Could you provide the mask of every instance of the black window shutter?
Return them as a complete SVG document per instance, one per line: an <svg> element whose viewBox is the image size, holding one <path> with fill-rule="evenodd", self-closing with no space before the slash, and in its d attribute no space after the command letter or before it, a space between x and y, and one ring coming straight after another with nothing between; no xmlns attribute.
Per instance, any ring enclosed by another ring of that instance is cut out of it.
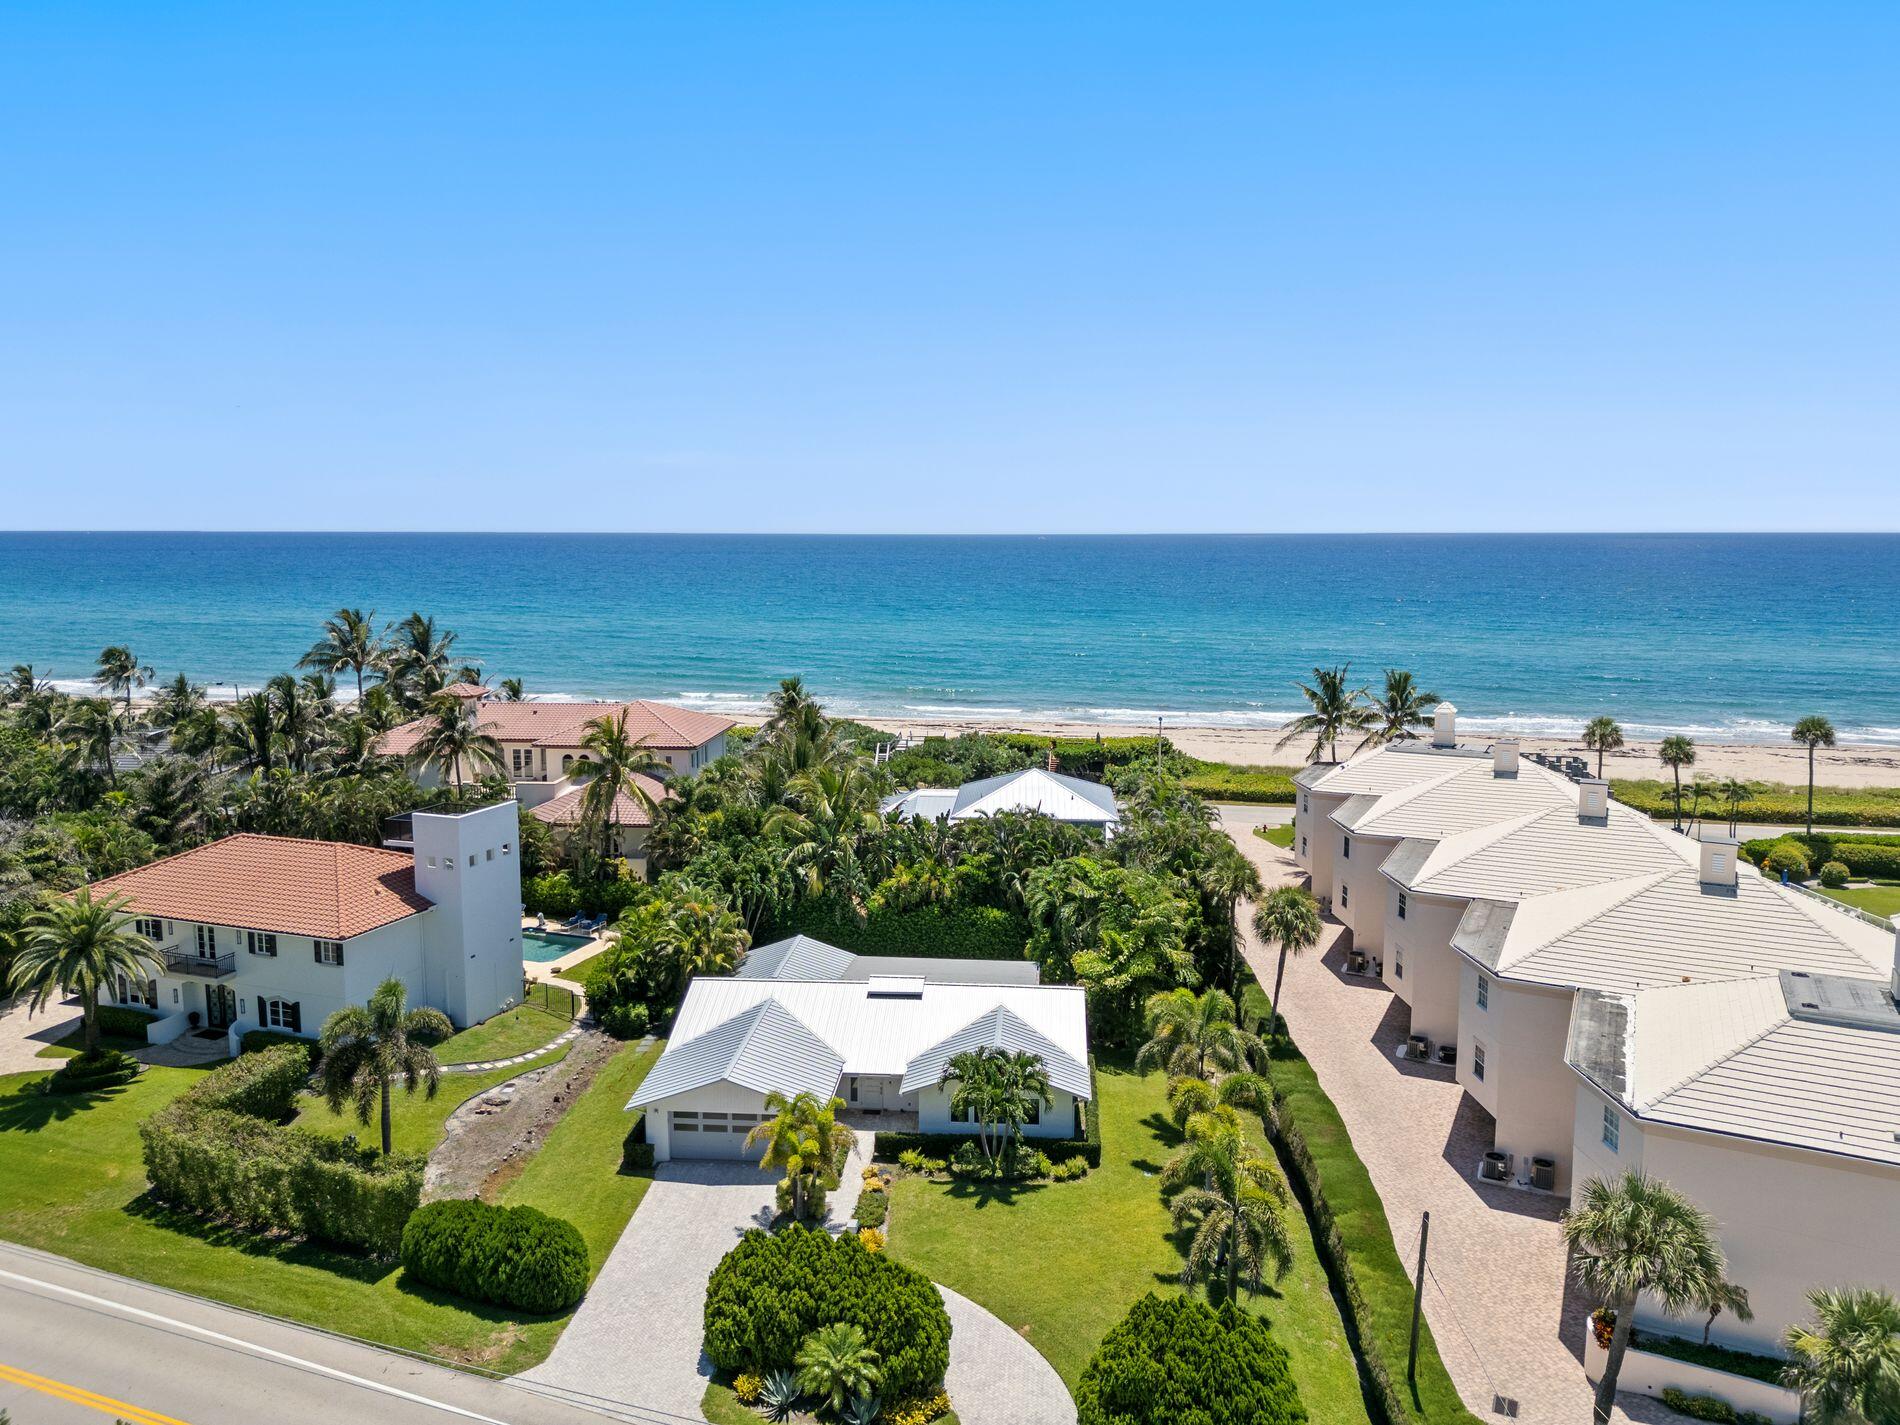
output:
<svg viewBox="0 0 1900 1425"><path fill-rule="evenodd" d="M301 1033L300 1002L292 1002L285 1005L284 1010L287 1028L294 1033Z"/></svg>

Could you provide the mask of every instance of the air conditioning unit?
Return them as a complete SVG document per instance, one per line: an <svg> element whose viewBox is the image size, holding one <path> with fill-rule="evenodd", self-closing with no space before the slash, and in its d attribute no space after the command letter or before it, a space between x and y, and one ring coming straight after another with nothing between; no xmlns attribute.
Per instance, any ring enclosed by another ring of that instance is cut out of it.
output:
<svg viewBox="0 0 1900 1425"><path fill-rule="evenodd" d="M1480 1174L1485 1180L1497 1182L1508 1182L1511 1178L1513 1163L1513 1158L1511 1154L1499 1151L1490 1151L1485 1153L1481 1166Z"/></svg>
<svg viewBox="0 0 1900 1425"><path fill-rule="evenodd" d="M1554 1191L1556 1165L1553 1159L1545 1157L1533 1157L1531 1164L1531 1179L1533 1187L1546 1191Z"/></svg>
<svg viewBox="0 0 1900 1425"><path fill-rule="evenodd" d="M1430 1051L1430 1044L1426 1036L1419 1034L1409 1035L1407 1043L1409 1057L1416 1060L1422 1061L1428 1058Z"/></svg>

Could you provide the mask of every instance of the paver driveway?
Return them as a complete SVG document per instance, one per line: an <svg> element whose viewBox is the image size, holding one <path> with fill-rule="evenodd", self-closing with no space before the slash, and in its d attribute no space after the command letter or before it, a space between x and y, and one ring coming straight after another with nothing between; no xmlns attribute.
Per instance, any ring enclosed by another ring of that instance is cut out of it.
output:
<svg viewBox="0 0 1900 1425"><path fill-rule="evenodd" d="M81 1017L77 1003L55 999L44 1005L36 1015L29 1010L29 998L22 996L12 1000L0 999L0 1075L53 1070L60 1066L57 1061L39 1058L39 1052L80 1025Z"/></svg>
<svg viewBox="0 0 1900 1425"><path fill-rule="evenodd" d="M1479 1184L1469 1176L1492 1134L1491 1120L1443 1069L1400 1064L1392 1053L1409 1030L1409 1010L1381 985L1342 974L1344 927L1328 919L1320 947L1288 962L1283 996L1291 1031L1339 1112L1382 1200L1403 1262L1414 1263L1420 1215L1431 1211L1431 1273L1425 1298L1426 1314L1441 1355L1469 1409L1491 1419L1494 1395L1518 1400L1520 1425L1581 1425L1591 1417L1591 1392L1581 1366L1581 1321L1588 1304L1567 1287L1566 1254L1558 1229L1559 1200ZM1266 888L1305 881L1291 855L1250 834L1262 820L1252 808L1222 806L1222 823L1259 870ZM1621 1395L1616 1420L1675 1420L1657 1401ZM1249 924L1246 949L1257 976L1271 986L1276 954L1253 938Z"/></svg>

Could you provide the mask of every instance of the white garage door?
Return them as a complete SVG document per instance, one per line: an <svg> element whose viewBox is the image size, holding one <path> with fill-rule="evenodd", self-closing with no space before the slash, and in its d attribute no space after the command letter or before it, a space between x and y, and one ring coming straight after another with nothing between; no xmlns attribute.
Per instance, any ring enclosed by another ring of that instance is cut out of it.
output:
<svg viewBox="0 0 1900 1425"><path fill-rule="evenodd" d="M749 1150L745 1146L746 1137L763 1119L763 1115L706 1111L676 1111L671 1112L669 1120L672 1156L676 1158L755 1158L764 1152L762 1144Z"/></svg>

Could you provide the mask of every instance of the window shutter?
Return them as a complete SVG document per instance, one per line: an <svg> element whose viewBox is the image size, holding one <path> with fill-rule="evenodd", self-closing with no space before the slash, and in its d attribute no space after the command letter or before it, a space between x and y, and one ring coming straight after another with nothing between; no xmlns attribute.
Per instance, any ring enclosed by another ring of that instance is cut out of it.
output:
<svg viewBox="0 0 1900 1425"><path fill-rule="evenodd" d="M284 1017L286 1026L292 1033L301 1033L300 1002L290 1002L284 1005Z"/></svg>

